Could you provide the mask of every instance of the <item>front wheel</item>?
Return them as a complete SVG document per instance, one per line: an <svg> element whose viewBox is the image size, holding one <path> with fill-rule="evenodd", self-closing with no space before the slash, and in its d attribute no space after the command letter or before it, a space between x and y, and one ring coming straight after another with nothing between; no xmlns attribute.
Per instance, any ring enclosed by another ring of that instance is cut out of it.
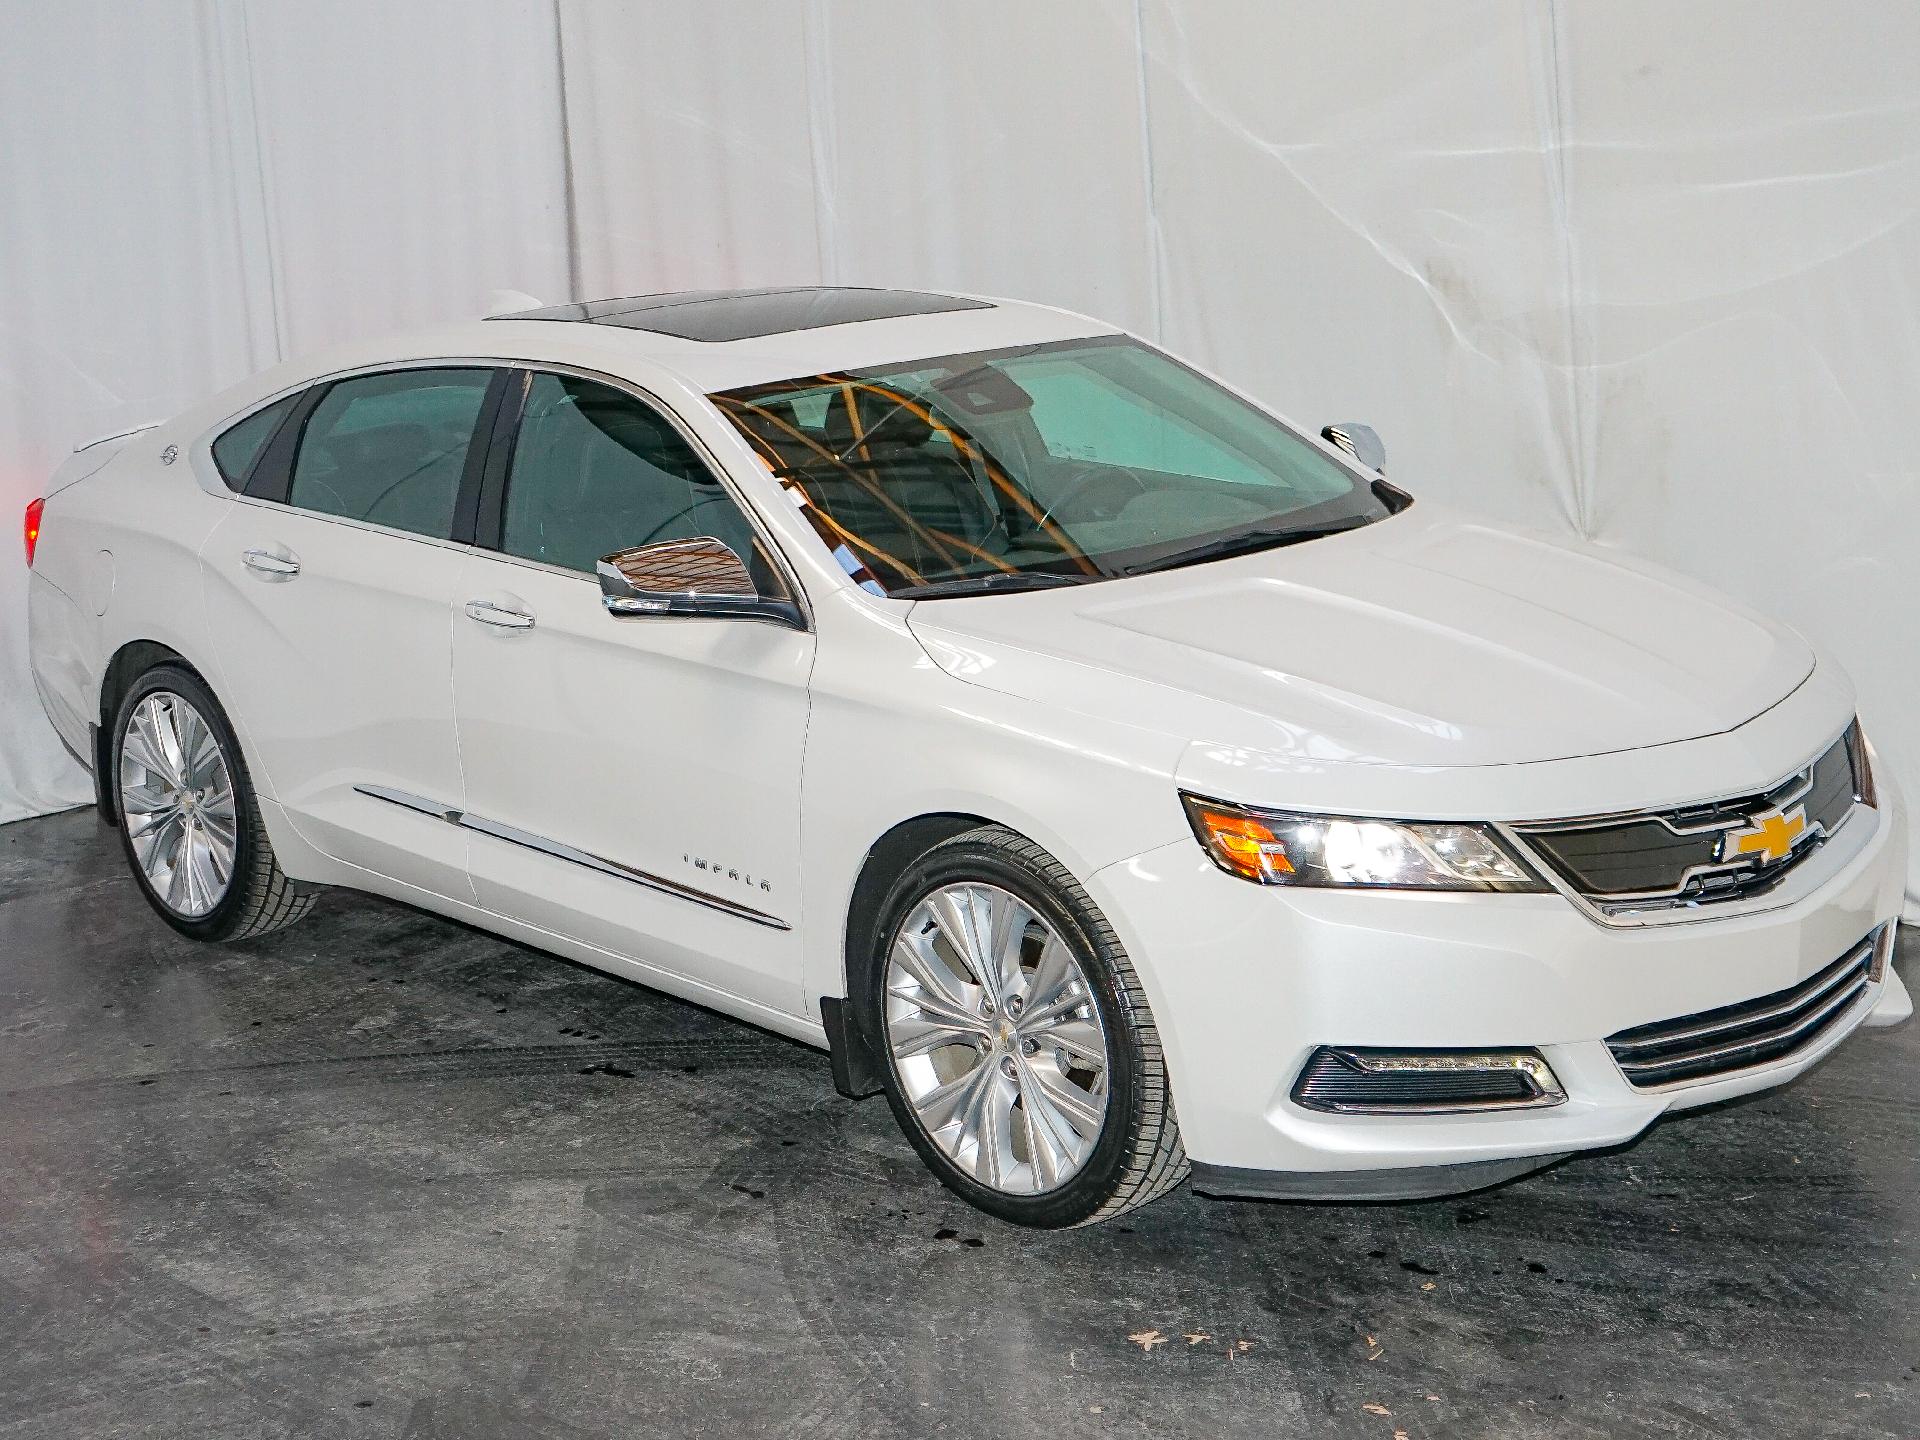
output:
<svg viewBox="0 0 1920 1440"><path fill-rule="evenodd" d="M1015 1223L1053 1228L1105 1220L1148 1202L1176 1186L1187 1170L1154 1019L1137 976L1112 929L1070 872L1037 845L1002 827L985 827L942 842L906 869L881 906L876 961L860 996L867 1032L882 1040L888 1098L909 1141L944 1184L983 1210Z"/></svg>
<svg viewBox="0 0 1920 1440"><path fill-rule="evenodd" d="M293 923L312 909L313 897L299 893L276 862L232 727L204 682L180 665L161 665L140 676L122 700L114 732L114 792L126 856L146 898L169 925L194 939L217 941L251 938Z"/></svg>

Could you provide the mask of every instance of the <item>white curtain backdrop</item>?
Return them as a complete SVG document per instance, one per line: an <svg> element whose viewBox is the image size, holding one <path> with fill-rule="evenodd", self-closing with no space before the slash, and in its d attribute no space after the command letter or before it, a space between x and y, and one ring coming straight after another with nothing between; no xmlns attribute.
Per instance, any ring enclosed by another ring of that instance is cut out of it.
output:
<svg viewBox="0 0 1920 1440"><path fill-rule="evenodd" d="M1785 0L1579 6L1560 0L1323 0L980 0L963 7L838 0L437 0L395 8L366 0L220 0L135 7L0 1L9 36L0 68L0 498L15 515L69 445L124 420L165 413L242 372L333 338L470 312L500 285L554 299L697 286L817 281L945 287L1055 302L1117 320L1230 375L1299 420L1367 419L1387 437L1393 475L1418 493L1654 556L1796 624L1852 670L1882 760L1920 799L1920 664L1906 630L1920 603L1920 226L1920 9L1846 0L1809 12ZM0 545L0 819L85 798L25 680L18 549Z"/></svg>

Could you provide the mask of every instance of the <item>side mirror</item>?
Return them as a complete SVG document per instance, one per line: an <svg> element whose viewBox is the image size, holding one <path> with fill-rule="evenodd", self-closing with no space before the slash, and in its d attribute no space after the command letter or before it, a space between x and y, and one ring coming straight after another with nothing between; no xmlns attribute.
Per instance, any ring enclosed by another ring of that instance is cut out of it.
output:
<svg viewBox="0 0 1920 1440"><path fill-rule="evenodd" d="M1377 433L1369 426L1351 421L1326 425L1321 432L1322 438L1351 456L1362 466L1383 476L1386 456L1384 445Z"/></svg>
<svg viewBox="0 0 1920 1440"><path fill-rule="evenodd" d="M762 596L743 560L724 542L711 536L650 544L618 551L601 559L596 567L605 609L615 617L684 616L761 619L805 628L799 608L788 598Z"/></svg>

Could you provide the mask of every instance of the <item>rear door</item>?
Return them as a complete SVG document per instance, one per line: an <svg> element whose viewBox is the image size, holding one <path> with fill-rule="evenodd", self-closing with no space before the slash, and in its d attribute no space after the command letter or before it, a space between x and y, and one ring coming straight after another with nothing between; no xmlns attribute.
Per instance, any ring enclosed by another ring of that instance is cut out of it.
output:
<svg viewBox="0 0 1920 1440"><path fill-rule="evenodd" d="M341 378L306 393L272 440L201 556L223 695L270 792L301 836L331 856L451 898L470 899L463 834L439 817L464 802L451 695L451 617L467 554L453 539L458 496L505 373L488 367L437 364Z"/></svg>

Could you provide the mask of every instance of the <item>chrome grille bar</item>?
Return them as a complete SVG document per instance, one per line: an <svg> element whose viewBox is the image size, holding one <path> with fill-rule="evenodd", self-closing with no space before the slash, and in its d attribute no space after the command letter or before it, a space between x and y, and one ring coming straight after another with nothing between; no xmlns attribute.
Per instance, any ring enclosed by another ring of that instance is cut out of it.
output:
<svg viewBox="0 0 1920 1440"><path fill-rule="evenodd" d="M1606 1043L1623 1074L1636 1089L1648 1089L1715 1078L1788 1057L1814 1042L1867 992L1879 929L1835 962L1796 986L1745 1002L1627 1029L1609 1037Z"/></svg>
<svg viewBox="0 0 1920 1440"><path fill-rule="evenodd" d="M1766 790L1738 798L1715 799L1667 809L1635 811L1558 820L1509 823L1504 832L1604 923L1637 924L1743 901L1757 901L1779 888L1790 872L1839 834L1854 815L1865 783L1855 759L1855 727L1850 727L1814 760ZM1771 815L1770 823L1784 823L1789 812L1797 829L1785 854L1728 853L1729 837Z"/></svg>

